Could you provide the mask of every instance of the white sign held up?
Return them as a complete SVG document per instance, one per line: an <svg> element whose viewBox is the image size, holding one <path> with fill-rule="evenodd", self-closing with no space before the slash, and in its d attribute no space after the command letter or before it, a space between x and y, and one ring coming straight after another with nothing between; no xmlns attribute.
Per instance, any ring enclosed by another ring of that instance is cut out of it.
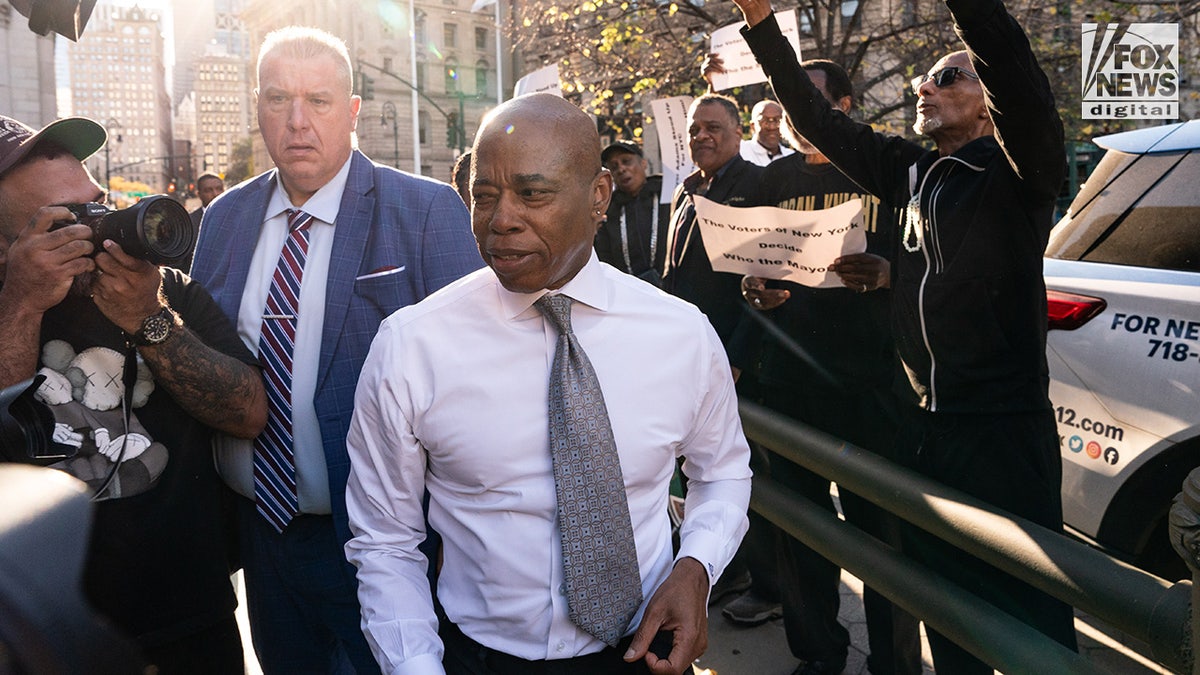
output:
<svg viewBox="0 0 1200 675"><path fill-rule="evenodd" d="M562 97L562 91L558 65L555 63L532 72L519 79L514 88L514 97L534 93L549 93Z"/></svg>
<svg viewBox="0 0 1200 675"><path fill-rule="evenodd" d="M787 281L818 288L831 288L844 286L838 276L827 269L838 256L864 252L866 248L862 199L854 199L829 209L800 211L767 206L744 208L726 206L699 196L693 196L697 221L713 270Z"/></svg>
<svg viewBox="0 0 1200 675"><path fill-rule="evenodd" d="M710 52L718 55L722 60L726 73L712 75L713 86L719 92L735 87L766 82L767 78L759 65L741 34L739 29L745 24L740 22L723 27L712 32L710 40ZM795 9L776 13L776 18L782 33L792 46L799 60L801 53Z"/></svg>
<svg viewBox="0 0 1200 675"><path fill-rule="evenodd" d="M687 127L687 110L693 98L687 96L674 97L652 100L651 107L657 132L661 157L663 179L660 199L660 203L669 203L676 188L694 169L690 155Z"/></svg>

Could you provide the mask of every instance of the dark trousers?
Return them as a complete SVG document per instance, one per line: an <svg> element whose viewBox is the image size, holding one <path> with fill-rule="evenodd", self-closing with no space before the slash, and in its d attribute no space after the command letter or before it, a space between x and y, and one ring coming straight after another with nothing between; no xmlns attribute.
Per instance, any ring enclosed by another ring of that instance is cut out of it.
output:
<svg viewBox="0 0 1200 675"><path fill-rule="evenodd" d="M779 603L781 595L776 558L777 554L779 530L775 525L754 510L749 510L748 515L748 529L734 557L724 571L721 577L732 580L748 570L751 580L750 591L760 598ZM773 453L754 441L750 441L750 466L754 475L770 475L770 467Z"/></svg>
<svg viewBox="0 0 1200 675"><path fill-rule="evenodd" d="M768 520L753 510L748 511L748 529L733 558L722 573L721 580L725 582L735 579L748 572L751 579L750 590L758 597L775 602L779 602L780 593L777 580L776 551L777 528ZM769 475L770 452L758 443L750 441L750 468L755 475ZM736 384L737 398L745 400L759 400L758 382L753 373L748 371L742 373Z"/></svg>
<svg viewBox="0 0 1200 675"><path fill-rule="evenodd" d="M792 653L799 659L840 663L846 660L850 643L849 631L837 620L840 606L840 568L797 540L780 531L777 558L786 637ZM897 415L892 398L886 392L868 391L855 393L763 387L764 405L890 459ZM922 671L919 621L869 586L863 588L869 647L868 668L873 675L919 675ZM891 514L847 490L839 489L840 502L846 521L891 546L900 548L900 524ZM830 493L830 481L778 455L771 456L771 479L803 495L831 514L837 512Z"/></svg>
<svg viewBox="0 0 1200 675"><path fill-rule="evenodd" d="M615 647L606 647L602 651L573 658L552 660L526 660L485 647L464 634L454 623L442 618L439 633L445 648L443 664L447 675L650 675L644 659L629 664L622 659L632 640L632 636L626 637ZM684 672L692 671L690 664Z"/></svg>
<svg viewBox="0 0 1200 675"><path fill-rule="evenodd" d="M235 616L231 614L214 625L178 639L143 648L145 659L156 668L159 675L232 675L245 673L245 657Z"/></svg>
<svg viewBox="0 0 1200 675"><path fill-rule="evenodd" d="M298 515L282 533L278 533L257 513L251 500L241 499L239 503L242 557L253 645L266 675L302 673L343 673L374 674L380 672L362 632L354 568L345 558L331 516Z"/></svg>
<svg viewBox="0 0 1200 675"><path fill-rule="evenodd" d="M899 434L897 447L905 462L926 476L1055 531L1062 531L1061 460L1057 432L1051 410L998 415L956 415L927 412L914 408L906 412L906 421ZM912 526L905 529L905 552L946 578L1073 650L1077 649L1072 607ZM990 675L993 669L941 634L927 630L936 671L968 675L975 673Z"/></svg>

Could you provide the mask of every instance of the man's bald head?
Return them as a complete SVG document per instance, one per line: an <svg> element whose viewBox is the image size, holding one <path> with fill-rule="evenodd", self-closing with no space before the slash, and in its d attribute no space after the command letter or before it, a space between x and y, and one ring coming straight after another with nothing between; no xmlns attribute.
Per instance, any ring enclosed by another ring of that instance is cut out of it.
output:
<svg viewBox="0 0 1200 675"><path fill-rule="evenodd" d="M562 158L566 158L589 178L601 170L600 156L601 142L594 120L578 107L559 96L543 93L536 93L511 99L494 109L484 118L476 138L476 145L489 133L510 135L530 130L539 135L557 138L562 144L559 150Z"/></svg>
<svg viewBox="0 0 1200 675"><path fill-rule="evenodd" d="M600 165L600 141L594 120L563 98L547 94L535 94L515 98L494 109L482 122L472 150L473 229L484 261L494 270L502 285L510 291L524 293L559 288L573 278L590 258L594 237L612 194L612 176Z"/></svg>

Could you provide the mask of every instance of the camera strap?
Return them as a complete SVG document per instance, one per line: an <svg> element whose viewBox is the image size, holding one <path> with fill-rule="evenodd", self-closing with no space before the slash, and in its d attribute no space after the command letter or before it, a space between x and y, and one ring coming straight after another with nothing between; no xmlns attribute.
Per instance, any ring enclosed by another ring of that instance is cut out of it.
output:
<svg viewBox="0 0 1200 675"><path fill-rule="evenodd" d="M132 407L133 390L137 379L137 352L135 346L126 338L124 361L122 375L123 392L122 397L122 410L123 432L121 448L115 461L103 483L91 497L91 502L99 501L105 498L105 494L115 479L121 464L124 460L129 440L129 432Z"/></svg>

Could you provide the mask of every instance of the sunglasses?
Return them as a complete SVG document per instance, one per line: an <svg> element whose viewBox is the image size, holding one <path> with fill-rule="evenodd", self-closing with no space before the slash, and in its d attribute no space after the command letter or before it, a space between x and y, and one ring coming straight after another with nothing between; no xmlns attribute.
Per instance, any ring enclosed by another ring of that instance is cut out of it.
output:
<svg viewBox="0 0 1200 675"><path fill-rule="evenodd" d="M914 93L918 93L919 88L926 82L932 80L937 88L944 88L953 84L959 75L975 80L980 79L977 75L959 67L950 66L933 73L927 73L921 76L915 77L911 80L911 85Z"/></svg>

